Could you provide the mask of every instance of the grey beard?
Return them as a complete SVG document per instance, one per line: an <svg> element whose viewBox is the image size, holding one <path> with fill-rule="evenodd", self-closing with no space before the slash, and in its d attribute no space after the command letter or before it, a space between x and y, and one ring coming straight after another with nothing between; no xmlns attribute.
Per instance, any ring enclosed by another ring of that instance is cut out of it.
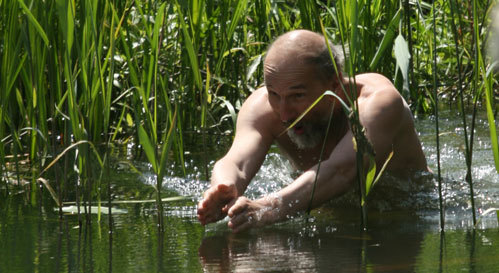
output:
<svg viewBox="0 0 499 273"><path fill-rule="evenodd" d="M313 148L322 143L325 134L327 129L328 118L324 118L315 122L306 122L302 125L304 129L303 134L297 135L293 129L288 130L287 133L291 140L300 150L309 149Z"/></svg>

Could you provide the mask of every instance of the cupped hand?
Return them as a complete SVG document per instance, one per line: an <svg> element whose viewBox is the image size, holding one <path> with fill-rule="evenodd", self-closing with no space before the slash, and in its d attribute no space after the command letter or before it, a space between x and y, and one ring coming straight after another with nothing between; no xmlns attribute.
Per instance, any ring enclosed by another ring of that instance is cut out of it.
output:
<svg viewBox="0 0 499 273"><path fill-rule="evenodd" d="M278 220L279 210L272 201L266 198L255 200L251 200L241 195L233 204L229 204L228 216L231 218L228 225L233 231L235 233L254 227L260 227L274 222Z"/></svg>
<svg viewBox="0 0 499 273"><path fill-rule="evenodd" d="M235 185L218 184L211 187L204 193L203 198L198 204L198 211L197 209L198 219L202 225L214 222L224 218L227 214L228 208L227 204L234 202L237 197L237 190Z"/></svg>

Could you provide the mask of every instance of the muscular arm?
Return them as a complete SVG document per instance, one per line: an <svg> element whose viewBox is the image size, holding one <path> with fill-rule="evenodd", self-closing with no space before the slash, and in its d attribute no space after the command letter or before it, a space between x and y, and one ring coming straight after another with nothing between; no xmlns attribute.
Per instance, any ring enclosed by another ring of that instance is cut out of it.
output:
<svg viewBox="0 0 499 273"><path fill-rule="evenodd" d="M242 195L249 183L260 167L273 140L273 137L268 127L268 118L269 112L261 109L262 97L262 91L255 91L243 105L239 113L237 122L235 139L228 153L215 164L212 174L211 181L211 186L204 194L203 198L198 205L198 217L201 223L205 224L216 221L224 217L228 209L228 204L233 202L237 197Z"/></svg>
<svg viewBox="0 0 499 273"><path fill-rule="evenodd" d="M307 210L312 192L318 166L316 165L305 172L292 183L276 194L253 201L240 197L227 213L231 219L229 226L236 232L240 231L253 226L260 226L286 219L286 215L292 215L299 211ZM393 141L401 125L404 106L402 98L391 90L381 92L364 100L361 116L361 121L368 131L367 136L374 146L376 153L376 160L378 167L383 164L391 150ZM349 130L335 148L328 158L322 161L317 179L312 208L316 207L328 200L342 194L354 185L356 174L356 156L352 141L352 135Z"/></svg>
<svg viewBox="0 0 499 273"><path fill-rule="evenodd" d="M317 165L306 171L292 183L275 194L270 195L254 201L249 200L243 197L239 198L235 204L230 209L228 212L230 219L229 226L236 232L243 230L253 226L260 226L284 220L288 216L307 209L310 200L318 166ZM312 207L316 207L328 200L334 197L341 195L351 187L356 175L356 166L355 153L353 149L352 138L351 133L347 133L340 142L330 156L326 160L322 161L317 179Z"/></svg>

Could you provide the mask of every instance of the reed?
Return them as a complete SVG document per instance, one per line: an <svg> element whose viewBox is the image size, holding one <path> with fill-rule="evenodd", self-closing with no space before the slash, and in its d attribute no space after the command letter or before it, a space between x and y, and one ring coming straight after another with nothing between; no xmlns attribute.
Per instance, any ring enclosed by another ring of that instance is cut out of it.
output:
<svg viewBox="0 0 499 273"><path fill-rule="evenodd" d="M432 10L433 28L433 66L432 70L433 80L433 99L434 103L435 123L436 148L437 152L437 175L438 185L439 199L440 221L440 230L444 232L445 222L444 207L443 202L441 169L440 154L440 143L439 112L439 102L437 85L438 85L438 75L437 62L437 54L436 33L437 35L436 26L436 9L435 2L433 2Z"/></svg>
<svg viewBox="0 0 499 273"><path fill-rule="evenodd" d="M457 97L463 121L468 184L472 187L471 177L474 116L469 129L465 116L465 104L473 104L475 110L483 103L487 112L495 167L499 166L493 90L496 84L496 78L482 53L488 13L491 4L477 1L462 4L466 8L457 8L457 2L434 1L434 5L420 1L370 0L348 1L272 1L268 0L240 1L202 0L164 2L153 0L99 1L95 0L71 1L0 0L0 187L6 195L13 186L6 174L18 168L25 154L31 165L28 174L18 173L17 181L27 177L31 185L25 196L33 203L38 203L37 178L41 176L54 188L59 201L69 200L86 203L88 209L95 199L100 200L106 190L110 201L110 185L101 187L103 174L111 162L112 144L133 141L140 144L157 177L158 201L168 160L184 166L185 142L196 132L206 135L234 131L237 112L244 99L263 82L262 60L268 45L275 37L291 29L305 28L324 33L334 43L343 47L348 56L345 72L350 77L357 73L372 71L381 73L392 79L413 110L419 114L433 113L439 106L433 101L446 96L452 104ZM374 169L368 163L365 169L358 172L364 176ZM347 104L355 111L355 99ZM438 84L434 78L436 70L439 74ZM206 180L210 174L205 166Z"/></svg>

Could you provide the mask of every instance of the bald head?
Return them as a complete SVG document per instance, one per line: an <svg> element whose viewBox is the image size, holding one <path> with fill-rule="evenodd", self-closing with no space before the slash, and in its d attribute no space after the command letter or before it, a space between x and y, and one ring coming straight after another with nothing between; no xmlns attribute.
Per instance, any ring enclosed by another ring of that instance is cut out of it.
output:
<svg viewBox="0 0 499 273"><path fill-rule="evenodd" d="M295 57L302 57L304 54L317 55L319 51L321 51L325 45L325 41L323 36L311 31L305 30L295 30L286 33L278 37L272 44L268 52L267 57L271 57L275 54L299 54Z"/></svg>
<svg viewBox="0 0 499 273"><path fill-rule="evenodd" d="M311 64L316 65L320 77L324 80L331 79L336 76L335 66L331 60L328 48L322 35L308 30L293 30L278 37L271 45L267 52L265 60L265 66L270 64L275 67L291 65L305 65ZM330 43L331 50L337 66L340 71L341 69L341 56Z"/></svg>

